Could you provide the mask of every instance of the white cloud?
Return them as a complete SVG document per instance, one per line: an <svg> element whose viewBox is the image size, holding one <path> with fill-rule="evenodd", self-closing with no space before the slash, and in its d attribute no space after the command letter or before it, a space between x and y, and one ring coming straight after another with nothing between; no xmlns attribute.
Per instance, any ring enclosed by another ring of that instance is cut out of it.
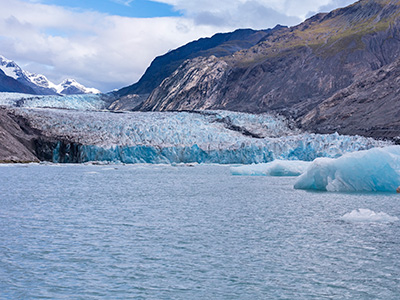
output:
<svg viewBox="0 0 400 300"><path fill-rule="evenodd" d="M192 0L157 0L163 3L171 4L174 8L183 12L185 16L179 17L151 18L132 18L108 15L93 11L79 11L51 5L40 4L38 0L0 0L0 54L14 60L29 71L43 74L57 83L67 77L72 77L86 85L95 87L103 91L122 87L136 82L154 57L193 40L219 32L224 32L240 28L270 28L279 23L283 25L296 25L311 11L318 11L321 7L330 9L342 4L348 4L346 0L305 0L300 2L296 0ZM129 4L129 0L114 0Z"/></svg>
<svg viewBox="0 0 400 300"><path fill-rule="evenodd" d="M239 23L245 23L249 26L258 27L262 20L270 27L271 22L269 19L275 20L277 18L281 18L283 24L286 19L290 22L296 20L302 20L312 12L316 12L325 7L335 8L353 3L355 0L268 0L200 0L193 1L183 0L157 0L155 1L171 5L176 9L182 11L188 16L194 17L205 14L210 15L215 17L222 16L228 17L229 16ZM260 21L258 15L254 16L255 9L260 9L267 14ZM287 23L287 25L295 25L292 23ZM229 18L224 20L229 22ZM265 25L261 27L266 28Z"/></svg>

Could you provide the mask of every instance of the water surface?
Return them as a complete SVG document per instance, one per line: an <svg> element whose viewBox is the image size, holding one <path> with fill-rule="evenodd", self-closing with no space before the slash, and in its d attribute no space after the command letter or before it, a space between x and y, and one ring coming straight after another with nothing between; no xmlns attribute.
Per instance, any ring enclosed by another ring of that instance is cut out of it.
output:
<svg viewBox="0 0 400 300"><path fill-rule="evenodd" d="M359 222L343 221L342 216L356 209L365 208L400 218L400 196L393 194L349 194L309 192L293 189L295 178L252 177L232 176L227 166L197 166L193 167L142 165L89 166L81 165L5 165L0 167L0 299L400 299L400 222Z"/></svg>

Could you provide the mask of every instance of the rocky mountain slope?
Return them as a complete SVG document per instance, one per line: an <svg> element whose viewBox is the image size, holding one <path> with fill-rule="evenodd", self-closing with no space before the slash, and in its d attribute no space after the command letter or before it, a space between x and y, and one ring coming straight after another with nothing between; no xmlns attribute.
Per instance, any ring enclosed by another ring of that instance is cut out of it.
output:
<svg viewBox="0 0 400 300"><path fill-rule="evenodd" d="M38 139L38 134L28 127L21 124L26 122L21 118L17 117L4 108L0 108L0 163L9 162L38 162L35 151L35 140Z"/></svg>
<svg viewBox="0 0 400 300"><path fill-rule="evenodd" d="M160 85L163 80L171 75L185 60L200 57L207 57L213 55L217 57L227 56L240 50L247 49L253 46L267 36L285 27L278 25L273 29L263 30L239 29L233 32L227 33L220 33L215 35L210 38L203 38L180 47L154 59L152 63L138 82L130 86L121 89L114 93L117 100L110 109L131 109L142 103L149 96L152 91Z"/></svg>
<svg viewBox="0 0 400 300"><path fill-rule="evenodd" d="M397 103L396 89L386 88L396 84L396 76L391 74L397 70L400 51L400 0L361 0L350 6L327 13L318 14L297 26L289 28L278 28L267 34L252 47L240 50L224 56L212 55L212 51L185 61L169 76L158 85L140 106L139 110L150 111L223 109L257 113L275 111L294 118L299 125L313 131L332 132L336 131L353 134L362 134L377 137L391 137L400 135L397 129L389 134L385 128L395 126L400 120L396 113L386 114L382 107L394 107ZM355 100L363 109L364 113L349 115L349 111ZM385 80L377 81L380 72L389 72ZM352 93L353 101L350 102L348 93ZM375 96L383 98L376 102ZM370 85L374 85L375 95ZM367 86L361 88L363 81Z"/></svg>
<svg viewBox="0 0 400 300"><path fill-rule="evenodd" d="M336 130L344 134L356 134L367 136L392 138L400 142L400 77L400 60L396 60L395 62L369 73L362 78L346 88L341 90L320 104L304 116L301 120L301 124L303 128L313 130L319 133L327 133Z"/></svg>
<svg viewBox="0 0 400 300"><path fill-rule="evenodd" d="M73 79L66 79L60 84L55 84L48 80L44 75L31 73L24 70L13 61L6 58L0 55L0 92L15 92L42 95L73 95L78 94L101 93L97 89L91 88L87 88L77 82Z"/></svg>
<svg viewBox="0 0 400 300"><path fill-rule="evenodd" d="M35 91L31 88L21 83L15 79L9 76L7 76L0 68L0 92L18 92L30 94L35 94Z"/></svg>

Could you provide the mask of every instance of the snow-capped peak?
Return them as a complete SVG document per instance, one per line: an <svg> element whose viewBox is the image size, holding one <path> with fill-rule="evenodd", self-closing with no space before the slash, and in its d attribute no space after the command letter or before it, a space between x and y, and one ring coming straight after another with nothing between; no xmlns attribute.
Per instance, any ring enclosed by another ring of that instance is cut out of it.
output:
<svg viewBox="0 0 400 300"><path fill-rule="evenodd" d="M88 93L97 94L102 92L94 88L87 88L73 79L66 79L61 83L57 85L47 79L45 75L31 73L27 71L21 69L15 62L4 57L0 55L0 68L7 76L11 77L20 82L32 88L39 94L59 94L63 95L80 94L90 94Z"/></svg>
<svg viewBox="0 0 400 300"><path fill-rule="evenodd" d="M91 93L93 94L97 94L101 93L100 91L94 88L87 88L73 79L65 79L61 84L57 85L57 92L61 94L87 94Z"/></svg>
<svg viewBox="0 0 400 300"><path fill-rule="evenodd" d="M44 88L56 89L56 85L49 80L43 75L39 74L30 73L26 71L23 71L24 75L29 79L29 81L38 86Z"/></svg>
<svg viewBox="0 0 400 300"><path fill-rule="evenodd" d="M23 75L23 71L22 70L14 61L10 60L9 60L3 56L0 55L0 68L6 75L15 79L17 79Z"/></svg>

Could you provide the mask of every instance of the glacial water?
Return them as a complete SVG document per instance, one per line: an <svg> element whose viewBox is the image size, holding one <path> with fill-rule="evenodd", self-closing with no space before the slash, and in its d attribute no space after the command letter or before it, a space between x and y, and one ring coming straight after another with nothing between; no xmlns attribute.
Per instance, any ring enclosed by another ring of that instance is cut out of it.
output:
<svg viewBox="0 0 400 300"><path fill-rule="evenodd" d="M229 166L205 165L188 166L146 165L0 165L0 299L386 299L400 299L400 196L393 193L343 193L311 192L293 189L296 178L284 177L232 176Z"/></svg>

